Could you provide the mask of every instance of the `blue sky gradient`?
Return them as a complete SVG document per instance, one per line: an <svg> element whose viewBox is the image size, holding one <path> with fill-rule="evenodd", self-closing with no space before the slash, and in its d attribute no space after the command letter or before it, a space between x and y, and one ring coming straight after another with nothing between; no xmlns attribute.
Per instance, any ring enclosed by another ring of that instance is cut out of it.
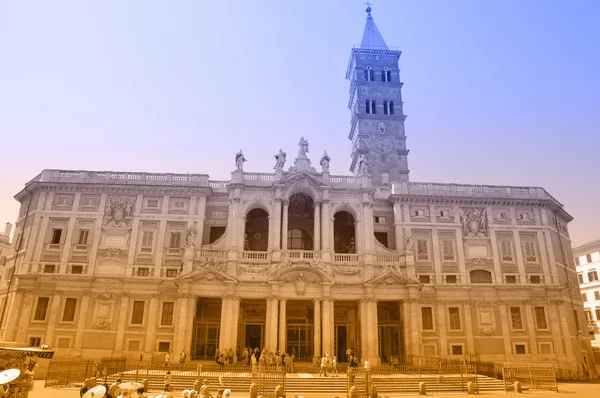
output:
<svg viewBox="0 0 600 398"><path fill-rule="evenodd" d="M299 1L125 1L108 0L92 1L5 1L0 8L0 140L3 160L0 172L0 221L15 221L18 205L12 196L44 168L206 173L213 179L228 179L236 150L244 149L247 171L272 172L273 156L281 146L293 161L300 135L308 138L313 165L327 148L333 174L347 174L350 161L348 82L344 78L351 47L360 42L366 17L362 0ZM484 1L374 0L372 15L387 43L404 51L400 61L411 174L411 181L544 186L576 219L569 225L574 245L600 238L599 175L600 51L600 1Z"/></svg>

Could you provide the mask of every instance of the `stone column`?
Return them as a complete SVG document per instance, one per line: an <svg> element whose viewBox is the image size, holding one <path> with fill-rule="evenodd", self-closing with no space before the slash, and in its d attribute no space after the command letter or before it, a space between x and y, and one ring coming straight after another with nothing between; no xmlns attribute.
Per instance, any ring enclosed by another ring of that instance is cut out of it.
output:
<svg viewBox="0 0 600 398"><path fill-rule="evenodd" d="M525 308L527 328L530 342L529 352L532 356L532 361L534 358L538 353L537 341L536 332L536 323L535 316L532 304L528 303L524 303L523 307Z"/></svg>
<svg viewBox="0 0 600 398"><path fill-rule="evenodd" d="M80 299L78 315L77 328L74 345L74 350L81 350L82 347L83 337L85 330L86 322L88 315L92 313L93 309L89 308L90 302L90 295L85 295Z"/></svg>
<svg viewBox="0 0 600 398"><path fill-rule="evenodd" d="M277 250L281 248L281 228L282 222L281 218L282 214L281 215L282 209L282 201L278 197L275 201L275 212L274 221L272 226L273 236L273 250Z"/></svg>
<svg viewBox="0 0 600 398"><path fill-rule="evenodd" d="M160 269L163 263L163 254L165 243L165 239L167 223L166 219L160 220L158 233L156 251L156 255L154 261L155 266ZM162 272L160 275L162 276Z"/></svg>
<svg viewBox="0 0 600 398"><path fill-rule="evenodd" d="M271 300L271 312L272 310L271 322L268 326L270 329L270 334L271 336L270 341L267 341L267 347L269 351L274 352L277 350L277 346L278 340L277 342L278 332L278 311L279 301L276 297Z"/></svg>
<svg viewBox="0 0 600 398"><path fill-rule="evenodd" d="M281 353L286 353L286 341L287 327L286 320L287 322L286 313L286 306L287 298L282 298L278 301L280 302L279 311L279 339L278 348Z"/></svg>
<svg viewBox="0 0 600 398"><path fill-rule="evenodd" d="M333 342L331 338L331 333L333 326L331 323L332 318L331 315L331 302L329 298L324 298L322 304L322 350L323 354L333 355Z"/></svg>
<svg viewBox="0 0 600 398"><path fill-rule="evenodd" d="M318 358L321 357L321 299L313 299L314 305L314 356Z"/></svg>
<svg viewBox="0 0 600 398"><path fill-rule="evenodd" d="M282 219L283 217L281 234L282 238L281 241L281 246L282 250L287 250L288 227L288 217L289 201L285 199L283 206L283 212Z"/></svg>
<svg viewBox="0 0 600 398"><path fill-rule="evenodd" d="M371 298L367 303L368 327L368 355L370 364L374 365L379 362L379 354L378 350L379 342L378 323L377 304L377 300Z"/></svg>
<svg viewBox="0 0 600 398"><path fill-rule="evenodd" d="M442 283L442 261L441 256L439 236L438 230L435 226L432 230L432 254L434 266L434 273L435 271L434 279L433 283Z"/></svg>
<svg viewBox="0 0 600 398"><path fill-rule="evenodd" d="M174 342L174 346L173 350L175 354L179 354L182 350L189 351L185 349L189 344L186 344L185 335L186 330L190 327L189 323L187 319L187 305L188 301L186 297L179 297L176 302L175 307L176 311L176 315L174 318L177 326L175 329Z"/></svg>
<svg viewBox="0 0 600 398"><path fill-rule="evenodd" d="M195 317L196 309L196 297L189 296L185 298L187 310L185 313L185 321L180 325L185 325L182 327L180 326L180 328L184 329L183 336L183 343L186 353L190 354L189 356L191 359L191 347L193 328L193 322Z"/></svg>
<svg viewBox="0 0 600 398"><path fill-rule="evenodd" d="M367 306L367 301L363 299L359 301L359 307L360 329L360 354L361 362L365 360L363 359L368 356L368 327Z"/></svg>
<svg viewBox="0 0 600 398"><path fill-rule="evenodd" d="M512 355L512 350L509 325L511 321L510 317L509 317L506 304L501 302L499 303L500 319L504 348L505 360Z"/></svg>
<svg viewBox="0 0 600 398"><path fill-rule="evenodd" d="M314 249L315 251L319 251L321 247L320 240L321 242L320 225L320 206L321 206L320 202L316 202L315 204L314 211Z"/></svg>
<svg viewBox="0 0 600 398"><path fill-rule="evenodd" d="M400 253L404 253L404 241L402 235L401 207L401 203L395 202L393 206L394 216L394 231L395 237L396 251Z"/></svg>
<svg viewBox="0 0 600 398"><path fill-rule="evenodd" d="M66 263L68 263L69 254L71 250L74 232L77 219L76 217L70 217L68 223L64 244L62 249L61 258L60 263L61 261L60 267L66 266ZM80 196L80 193L75 194Z"/></svg>
<svg viewBox="0 0 600 398"><path fill-rule="evenodd" d="M448 355L448 350L447 333L446 312L445 305L441 303L437 303L431 307L436 310L432 313L434 323L437 327L436 326L436 331L438 336L440 348L439 349L439 356L444 356ZM424 356L424 351L419 354ZM422 304L420 307L423 308Z"/></svg>
<svg viewBox="0 0 600 398"><path fill-rule="evenodd" d="M198 211L197 210L198 220L197 229L198 233L195 239L195 247L199 249L202 245L204 232L204 226L206 218L205 214L206 210L206 196L200 196L197 203Z"/></svg>
<svg viewBox="0 0 600 398"><path fill-rule="evenodd" d="M233 351L235 356L237 354L237 350L239 323L240 298L235 296L230 299L231 301L230 307L231 311L230 335L230 347Z"/></svg>
<svg viewBox="0 0 600 398"><path fill-rule="evenodd" d="M230 301L229 297L224 296L222 299L221 317L220 322L219 349L221 353L225 352L229 348L229 328L231 327L230 316Z"/></svg>
<svg viewBox="0 0 600 398"><path fill-rule="evenodd" d="M157 325L159 310L158 308L159 304L158 296L154 296L150 298L148 314L146 325L146 334L145 349L145 353L149 355L149 358L152 358L155 346Z"/></svg>
<svg viewBox="0 0 600 398"><path fill-rule="evenodd" d="M121 302L119 312L119 317L117 326L117 330L115 348L116 353L122 351L124 340L123 342L125 328L129 323L128 316L130 297L127 295L122 295L121 298Z"/></svg>
<svg viewBox="0 0 600 398"><path fill-rule="evenodd" d="M48 313L49 317L47 325L46 332L43 344L47 344L51 347L54 347L54 334L58 321L62 315L60 312L63 291L56 290L53 295L52 299Z"/></svg>
<svg viewBox="0 0 600 398"><path fill-rule="evenodd" d="M330 242L330 238L331 232L329 228L330 216L330 201L324 199L322 202L322 210L321 225L322 243L323 241L322 247L322 251L326 251L331 250Z"/></svg>
<svg viewBox="0 0 600 398"><path fill-rule="evenodd" d="M527 279L527 275L525 269L520 238L518 231L513 231L513 238L515 253L516 261L518 268L520 279L519 277L521 283L528 283ZM514 214L514 209L511 208L511 209Z"/></svg>

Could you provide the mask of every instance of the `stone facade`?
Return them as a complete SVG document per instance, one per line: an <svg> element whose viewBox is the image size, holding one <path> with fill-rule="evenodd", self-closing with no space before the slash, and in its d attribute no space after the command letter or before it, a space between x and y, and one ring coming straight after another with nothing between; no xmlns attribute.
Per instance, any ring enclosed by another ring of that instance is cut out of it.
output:
<svg viewBox="0 0 600 398"><path fill-rule="evenodd" d="M578 285L567 225L571 218L562 205L542 188L409 182L397 61L400 55L381 44L381 40L352 50L348 73L351 83L353 176L330 175L328 154L321 156L318 170L310 163L308 141L301 138L293 165L285 169L287 155L280 149L273 174L244 172L245 157L240 149L235 158L235 168L228 181L214 181L204 174L169 174L44 170L15 197L21 204L15 235L23 242L18 253L8 258L6 267L15 270L10 285L3 283L1 295L9 308L2 324L2 338L33 345L47 344L63 355L152 357L166 351L186 352L191 359L213 359L216 349L238 351L246 346L291 352L301 361L328 353L345 361L348 347L374 364L412 355L496 361L544 361L575 369L592 357ZM365 36L380 38L369 12ZM371 112L385 101L388 111ZM392 114L389 101L398 101Z"/></svg>

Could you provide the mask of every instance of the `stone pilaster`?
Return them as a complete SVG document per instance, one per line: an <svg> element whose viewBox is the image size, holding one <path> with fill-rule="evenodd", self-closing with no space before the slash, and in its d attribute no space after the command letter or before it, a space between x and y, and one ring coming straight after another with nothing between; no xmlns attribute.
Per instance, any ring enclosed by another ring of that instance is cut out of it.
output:
<svg viewBox="0 0 600 398"><path fill-rule="evenodd" d="M472 318L471 306L469 302L463 302L464 323L464 327L466 335L467 342L467 346L464 354L473 354L475 350L474 344L474 340L473 327L474 326Z"/></svg>
<svg viewBox="0 0 600 398"><path fill-rule="evenodd" d="M85 331L86 322L88 315L92 313L92 308L89 308L90 304L90 295L85 295L79 300L79 307L77 325L77 329L74 344L74 350L79 351L81 350Z"/></svg>
<svg viewBox="0 0 600 398"><path fill-rule="evenodd" d="M66 263L68 262L70 252L72 247L73 235L75 233L75 229L77 218L73 216L69 218L69 219L65 238L60 261L61 263L60 268L66 267ZM80 194L80 193L76 193L76 201Z"/></svg>
<svg viewBox="0 0 600 398"><path fill-rule="evenodd" d="M529 337L529 353L533 356L538 354L537 340L536 333L536 322L533 307L530 303L525 302L523 306L525 309L526 315L527 329Z"/></svg>
<svg viewBox="0 0 600 398"><path fill-rule="evenodd" d="M442 303L438 303L432 308L435 309L433 314L434 320L437 319L437 333L439 341L439 355L443 357L448 355L447 327L446 319L447 319L445 315L446 313L445 305ZM424 351L419 354L424 356Z"/></svg>
<svg viewBox="0 0 600 398"><path fill-rule="evenodd" d="M167 223L167 220L163 219L164 220L160 220L157 240L156 247L156 255L154 261L156 267L161 267L163 260L163 255L165 243L165 239ZM168 200L168 197L165 197L165 201Z"/></svg>
<svg viewBox="0 0 600 398"><path fill-rule="evenodd" d="M506 303L499 303L500 318L505 356L505 360L512 354L512 350L509 325L512 321L508 314L507 307Z"/></svg>
<svg viewBox="0 0 600 398"><path fill-rule="evenodd" d="M116 341L115 346L115 350L117 353L122 351L123 347L124 339L124 332L126 327L129 323L128 315L129 311L129 307L130 297L124 294L121 298L117 328Z"/></svg>
<svg viewBox="0 0 600 398"><path fill-rule="evenodd" d="M152 357L155 350L156 332L158 319L159 309L158 310L159 302L158 297L155 296L150 298L149 307L146 326L145 353L149 356L149 360Z"/></svg>
<svg viewBox="0 0 600 398"><path fill-rule="evenodd" d="M370 365L375 365L379 363L378 340L379 342L378 328L377 300L371 299L365 304L367 305L368 327L368 355Z"/></svg>
<svg viewBox="0 0 600 398"><path fill-rule="evenodd" d="M321 244L320 223L320 209L321 205L320 201L315 203L314 212L314 250L318 252L321 248Z"/></svg>
<svg viewBox="0 0 600 398"><path fill-rule="evenodd" d="M186 347L189 346L189 341L187 344L185 338L185 333L186 329L191 327L191 326L187 319L187 306L188 302L187 298L184 296L178 298L175 306L176 310L176 313L174 318L177 326L175 329L174 342L174 346L173 351L178 354L183 350L187 352Z"/></svg>
<svg viewBox="0 0 600 398"><path fill-rule="evenodd" d="M363 299L359 301L359 307L360 329L360 356L362 362L368 355L368 330L367 301Z"/></svg>
<svg viewBox="0 0 600 398"><path fill-rule="evenodd" d="M333 355L333 341L331 338L331 333L333 329L332 319L331 312L332 308L330 298L324 298L322 302L322 353L324 354Z"/></svg>
<svg viewBox="0 0 600 398"><path fill-rule="evenodd" d="M230 306L231 310L231 324L229 325L230 331L230 347L236 355L237 352L238 334L239 326L238 328L239 320L240 302L240 298L236 296L231 298L231 302Z"/></svg>
<svg viewBox="0 0 600 398"><path fill-rule="evenodd" d="M231 314L230 305L231 301L229 297L222 297L222 303L220 324L219 349L221 353L232 347L229 347L229 328L231 327L230 314Z"/></svg>
<svg viewBox="0 0 600 398"><path fill-rule="evenodd" d="M15 334L15 330L22 315L20 309L22 304L23 296L23 291L14 290L5 300L9 300L6 306L6 310L4 314L3 328L3 332L2 341L12 341L18 337L13 334ZM16 309L12 311L10 309Z"/></svg>
<svg viewBox="0 0 600 398"><path fill-rule="evenodd" d="M277 331L278 323L278 311L279 301L276 297L272 296L267 298L267 312L266 316L265 337L265 342L264 346L270 351L275 352L277 348L278 340L277 342L278 330Z"/></svg>
<svg viewBox="0 0 600 398"><path fill-rule="evenodd" d="M286 199L283 204L283 212L282 217L283 219L282 224L282 228L281 232L282 236L281 245L282 250L287 250L288 228L288 217L289 201Z"/></svg>
<svg viewBox="0 0 600 398"><path fill-rule="evenodd" d="M32 290L28 291L24 291L22 299L22 306L20 311L15 311L19 317L18 324L15 336L11 339L20 343L24 346L30 344L27 340L27 329L32 316L32 312L35 304L34 302L35 292ZM4 341L8 341L8 339L4 339Z"/></svg>
<svg viewBox="0 0 600 398"><path fill-rule="evenodd" d="M50 346L50 347L54 347L54 333L59 319L61 315L60 313L63 291L56 290L53 295L48 313L48 320L47 324L46 333L42 344L46 344Z"/></svg>
<svg viewBox="0 0 600 398"><path fill-rule="evenodd" d="M396 251L400 253L404 253L404 242L402 234L401 207L401 203L395 202L393 206L394 216L394 231L395 237Z"/></svg>
<svg viewBox="0 0 600 398"><path fill-rule="evenodd" d="M275 213L274 220L269 230L272 231L273 239L273 249L278 251L281 247L281 231L282 219L281 221L282 213L282 202L278 197L275 201Z"/></svg>
<svg viewBox="0 0 600 398"><path fill-rule="evenodd" d="M330 229L330 202L328 199L324 199L322 203L321 231L322 237L322 243L323 241L322 250L324 251L328 251L332 249L332 247L330 244L330 235L333 233Z"/></svg>

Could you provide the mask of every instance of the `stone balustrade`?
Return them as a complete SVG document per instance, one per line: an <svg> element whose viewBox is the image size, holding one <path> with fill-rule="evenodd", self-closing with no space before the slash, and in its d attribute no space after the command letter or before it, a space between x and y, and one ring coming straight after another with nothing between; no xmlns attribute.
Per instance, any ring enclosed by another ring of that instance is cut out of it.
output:
<svg viewBox="0 0 600 398"><path fill-rule="evenodd" d="M46 169L32 180L27 183L26 185L36 182L80 183L97 184L138 185L154 185L177 186L204 187L209 187L208 175L204 174L184 174L162 173L138 173L124 172L102 171L82 171L52 170Z"/></svg>

